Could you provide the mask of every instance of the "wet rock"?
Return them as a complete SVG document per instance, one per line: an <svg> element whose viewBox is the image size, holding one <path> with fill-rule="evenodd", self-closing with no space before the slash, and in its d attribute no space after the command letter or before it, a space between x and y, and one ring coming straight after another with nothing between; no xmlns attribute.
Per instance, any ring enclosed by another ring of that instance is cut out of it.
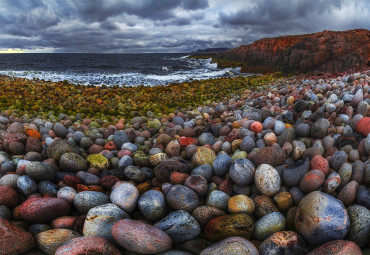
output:
<svg viewBox="0 0 370 255"><path fill-rule="evenodd" d="M279 175L275 168L274 169L271 165L265 164L261 164L256 170L254 180L258 190L263 194L269 196L275 195L275 194L279 192L281 184L280 176Z"/></svg>
<svg viewBox="0 0 370 255"><path fill-rule="evenodd" d="M80 236L81 235L72 230L66 229L53 229L48 231L40 232L40 233L36 235L36 240L38 248L47 254L52 255L54 255L56 251L61 245L67 241Z"/></svg>
<svg viewBox="0 0 370 255"><path fill-rule="evenodd" d="M237 159L231 164L230 171L230 177L233 181L234 183L238 185L243 186L250 184L253 180L254 178L255 168L252 162L247 159Z"/></svg>
<svg viewBox="0 0 370 255"><path fill-rule="evenodd" d="M291 231L281 231L275 233L266 239L262 242L259 248L259 255L270 255L287 254L291 254L302 255L307 254L308 250L303 239L300 235L295 232Z"/></svg>
<svg viewBox="0 0 370 255"><path fill-rule="evenodd" d="M91 191L84 191L76 194L74 200L74 205L77 210L83 213L87 213L92 208L109 203L110 202L109 197L109 196L101 192Z"/></svg>
<svg viewBox="0 0 370 255"><path fill-rule="evenodd" d="M166 215L166 202L164 194L162 192L154 190L150 190L141 195L138 201L138 208L140 212L147 220L152 221L157 221L162 218Z"/></svg>
<svg viewBox="0 0 370 255"><path fill-rule="evenodd" d="M350 241L344 240L335 240L326 243L320 246L308 253L309 255L330 254L335 254L342 255L346 254L357 255L361 255L362 253L361 249L354 243Z"/></svg>
<svg viewBox="0 0 370 255"><path fill-rule="evenodd" d="M166 196L166 200L169 206L170 205L173 209L178 210L184 210L191 213L199 204L199 199L196 193L192 190L185 186L181 185L174 185L168 192Z"/></svg>
<svg viewBox="0 0 370 255"><path fill-rule="evenodd" d="M222 176L226 174L227 173L232 162L232 161L231 157L227 154L226 153L224 154L219 154L215 159L213 162L213 173L218 176Z"/></svg>
<svg viewBox="0 0 370 255"><path fill-rule="evenodd" d="M74 153L65 153L61 156L59 164L60 169L65 171L72 172L86 171L87 169L87 164L85 159L79 155Z"/></svg>
<svg viewBox="0 0 370 255"><path fill-rule="evenodd" d="M274 144L273 146L263 148L256 152L255 157L254 155L253 160L256 166L258 166L262 164L268 164L274 167L275 166L282 165L286 157L286 155L284 151L278 144Z"/></svg>
<svg viewBox="0 0 370 255"><path fill-rule="evenodd" d="M57 161L59 161L60 157L64 154L68 152L70 152L78 154L78 150L67 142L64 140L60 139L52 142L47 148L47 156Z"/></svg>
<svg viewBox="0 0 370 255"><path fill-rule="evenodd" d="M214 244L203 250L200 254L201 255L208 255L229 254L240 254L257 255L259 254L257 249L252 243L245 239L241 237L229 237L219 242Z"/></svg>
<svg viewBox="0 0 370 255"><path fill-rule="evenodd" d="M111 202L119 207L123 210L128 213L131 213L136 207L137 201L139 197L139 192L137 188L132 184L127 182L123 182L111 192L110 197Z"/></svg>
<svg viewBox="0 0 370 255"><path fill-rule="evenodd" d="M203 228L207 225L209 221L216 217L221 216L226 214L224 211L212 206L198 206L192 213L192 215L200 225Z"/></svg>

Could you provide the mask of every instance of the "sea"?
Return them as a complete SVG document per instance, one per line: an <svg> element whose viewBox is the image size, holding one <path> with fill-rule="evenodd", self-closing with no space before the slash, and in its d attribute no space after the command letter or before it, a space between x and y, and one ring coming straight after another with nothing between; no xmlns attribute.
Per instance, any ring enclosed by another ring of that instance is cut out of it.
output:
<svg viewBox="0 0 370 255"><path fill-rule="evenodd" d="M218 69L216 63L211 63L211 59L196 59L188 58L189 54L179 53L158 53L136 54L98 54L54 53L24 53L20 54L0 54L0 74L9 76L43 80L48 81L62 81L66 80L71 83L86 85L107 85L132 86L145 85L149 86L166 85L173 83L177 83L194 80L198 80L229 76L246 75L240 73L240 68L234 68Z"/></svg>

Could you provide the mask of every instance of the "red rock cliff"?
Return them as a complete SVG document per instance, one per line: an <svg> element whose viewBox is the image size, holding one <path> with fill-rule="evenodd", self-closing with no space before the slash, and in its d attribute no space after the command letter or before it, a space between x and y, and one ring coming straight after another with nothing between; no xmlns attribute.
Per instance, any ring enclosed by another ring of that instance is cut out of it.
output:
<svg viewBox="0 0 370 255"><path fill-rule="evenodd" d="M234 66L241 66L244 72L252 72L265 73L281 71L285 74L312 73L310 74L331 73L337 73L355 71L370 67L370 31L365 29L355 29L357 30L341 31L337 32L333 31L325 31L318 33L302 35L288 36L284 36L273 38L267 38L259 40L251 44L242 46L217 54L212 60L218 63L220 67Z"/></svg>

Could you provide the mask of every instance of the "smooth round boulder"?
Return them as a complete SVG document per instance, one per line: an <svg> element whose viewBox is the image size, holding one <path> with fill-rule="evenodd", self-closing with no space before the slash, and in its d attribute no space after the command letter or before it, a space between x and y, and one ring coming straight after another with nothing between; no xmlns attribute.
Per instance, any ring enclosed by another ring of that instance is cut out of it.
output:
<svg viewBox="0 0 370 255"><path fill-rule="evenodd" d="M213 173L218 176L222 176L226 174L227 173L232 162L232 160L230 156L228 154L224 153L218 155L213 162Z"/></svg>
<svg viewBox="0 0 370 255"><path fill-rule="evenodd" d="M301 180L300 184L300 188L303 192L308 193L319 189L324 183L325 179L325 175L322 171L315 169L316 170L312 170L306 173Z"/></svg>
<svg viewBox="0 0 370 255"><path fill-rule="evenodd" d="M54 131L56 135L57 136L63 138L65 138L68 132L65 126L62 124L58 122L54 125Z"/></svg>
<svg viewBox="0 0 370 255"><path fill-rule="evenodd" d="M286 221L284 216L282 213L278 212L273 212L271 213L266 215L255 222L255 226L253 234L253 237L257 240L263 241L271 235L277 232L285 230L286 225Z"/></svg>
<svg viewBox="0 0 370 255"><path fill-rule="evenodd" d="M330 122L326 119L323 118L318 120L312 125L311 130L311 134L312 138L316 139L320 139L324 138L327 134L328 130L330 126Z"/></svg>
<svg viewBox="0 0 370 255"><path fill-rule="evenodd" d="M17 205L19 198L17 193L12 187L8 185L3 185L5 186L0 186L0 205L4 205L11 208L15 207Z"/></svg>
<svg viewBox="0 0 370 255"><path fill-rule="evenodd" d="M301 236L297 233L292 231L281 231L275 233L266 239L262 242L259 248L259 255L275 255L286 254L303 255L307 254L308 250L306 246L305 242Z"/></svg>
<svg viewBox="0 0 370 255"><path fill-rule="evenodd" d="M352 205L347 208L347 210L350 220L350 228L346 239L347 239L355 243L359 246L362 247L366 246L369 242L370 238L370 211L366 208L362 206L358 205Z"/></svg>
<svg viewBox="0 0 370 255"><path fill-rule="evenodd" d="M342 202L327 194L319 191L314 191L305 196L300 202L297 209L295 219L295 226L299 234L301 234L308 243L315 245L319 245L332 240L344 238L349 230L350 224L350 220L346 210Z"/></svg>
<svg viewBox="0 0 370 255"><path fill-rule="evenodd" d="M155 227L162 230L171 237L172 241L175 243L183 242L194 238L200 234L201 228L198 222L187 212L183 210L179 210L172 213L168 215L159 221L154 224Z"/></svg>
<svg viewBox="0 0 370 255"><path fill-rule="evenodd" d="M24 176L20 176L17 180L17 186L22 192L25 196L28 196L34 193L36 193L38 188L37 183L34 179L27 175L22 175Z"/></svg>
<svg viewBox="0 0 370 255"><path fill-rule="evenodd" d="M114 240L111 233L111 229L116 222L124 218L128 218L128 215L116 205L111 203L106 203L108 204L100 205L90 209L87 214L83 227L83 235L86 236L102 237L110 241Z"/></svg>
<svg viewBox="0 0 370 255"><path fill-rule="evenodd" d="M164 195L162 192L155 190L150 190L141 195L138 201L138 208L140 212L147 220L152 221L157 221L163 218L166 214L166 200Z"/></svg>
<svg viewBox="0 0 370 255"><path fill-rule="evenodd" d="M75 195L74 202L75 208L79 211L83 213L87 213L90 209L100 205L102 205L106 204L110 202L108 195L105 194L101 192L93 191L82 191L84 192L80 192Z"/></svg>
<svg viewBox="0 0 370 255"><path fill-rule="evenodd" d="M113 204L115 204L123 210L128 213L131 213L136 207L137 201L139 197L139 192L137 188L132 184L127 182L124 182L121 184L112 191L110 195L110 199Z"/></svg>
<svg viewBox="0 0 370 255"><path fill-rule="evenodd" d="M207 206L212 206L219 209L226 211L228 207L228 202L230 198L226 193L220 190L215 190L211 192L207 198L206 203Z"/></svg>
<svg viewBox="0 0 370 255"><path fill-rule="evenodd" d="M279 173L277 172L275 168L270 165L266 164L261 164L256 170L254 178L255 183L257 188L261 193L265 195L270 196L277 194L279 191L281 186L281 182Z"/></svg>
<svg viewBox="0 0 370 255"><path fill-rule="evenodd" d="M78 237L71 239L63 244L56 250L55 255L100 255L98 254L120 255L122 254L117 248L105 239L100 237L88 236L84 236L82 237Z"/></svg>
<svg viewBox="0 0 370 255"><path fill-rule="evenodd" d="M200 225L203 229L205 227L210 220L216 217L221 216L226 214L225 211L219 209L212 206L198 206L192 213L192 215Z"/></svg>
<svg viewBox="0 0 370 255"><path fill-rule="evenodd" d="M204 232L207 239L211 241L218 241L228 237L239 236L247 239L251 239L254 228L254 223L252 219L249 215L242 213L236 214L220 216L213 219L206 225Z"/></svg>
<svg viewBox="0 0 370 255"><path fill-rule="evenodd" d="M233 181L236 184L240 186L245 186L253 182L255 171L255 167L252 162L247 159L242 158L244 159L237 159L231 164L230 171L230 177Z"/></svg>
<svg viewBox="0 0 370 255"><path fill-rule="evenodd" d="M62 139L57 139L59 140L55 140L48 146L46 151L47 153L48 158L51 158L57 161L59 161L60 157L65 153L70 152L78 154L78 149L75 147L69 144L69 143Z"/></svg>
<svg viewBox="0 0 370 255"><path fill-rule="evenodd" d="M231 197L228 201L228 211L231 213L246 213L250 215L254 213L255 207L254 201L249 197L245 195L238 195Z"/></svg>
<svg viewBox="0 0 370 255"><path fill-rule="evenodd" d="M107 158L100 154L90 154L86 159L86 161L88 164L90 168L96 168L99 170L109 169L110 165L109 161Z"/></svg>
<svg viewBox="0 0 370 255"><path fill-rule="evenodd" d="M241 237L229 237L210 246L203 250L200 254L201 255L218 255L222 254L235 255L242 255L240 254L249 255L257 255L259 254L257 248L249 241Z"/></svg>
<svg viewBox="0 0 370 255"><path fill-rule="evenodd" d="M324 254L347 255L362 255L362 252L360 248L353 242L345 240L335 240L326 243L316 248L307 254L308 255L320 255Z"/></svg>
<svg viewBox="0 0 370 255"><path fill-rule="evenodd" d="M69 203L64 200L59 198L44 197L42 198L31 198L22 203L20 209L20 213L23 219L29 222L34 223L42 223L47 222L59 217L68 215L71 210Z"/></svg>
<svg viewBox="0 0 370 255"><path fill-rule="evenodd" d="M36 161L33 161L26 165L25 171L27 175L38 181L45 180L53 181L55 177L55 173L53 169L40 162Z"/></svg>
<svg viewBox="0 0 370 255"><path fill-rule="evenodd" d="M166 251L172 248L172 241L169 235L164 232L158 228L142 222L134 220L128 219L124 219L117 222L113 225L112 232L113 237L116 242L121 246L128 250L139 253L146 254L154 254Z"/></svg>
<svg viewBox="0 0 370 255"><path fill-rule="evenodd" d="M51 229L53 230L49 230L41 232L36 235L36 239L37 245L41 251L42 251L49 255L54 255L56 251L61 245L67 241L80 236L80 234L72 230L68 229Z"/></svg>
<svg viewBox="0 0 370 255"><path fill-rule="evenodd" d="M199 199L197 195L194 191L187 187L182 185L177 184L171 187L166 196L166 200L169 206L176 210L184 210L191 213L194 209L198 207L199 203Z"/></svg>
<svg viewBox="0 0 370 255"><path fill-rule="evenodd" d="M73 172L86 171L87 169L87 163L85 159L79 155L75 153L67 152L62 155L60 159L59 166L61 170L69 172Z"/></svg>

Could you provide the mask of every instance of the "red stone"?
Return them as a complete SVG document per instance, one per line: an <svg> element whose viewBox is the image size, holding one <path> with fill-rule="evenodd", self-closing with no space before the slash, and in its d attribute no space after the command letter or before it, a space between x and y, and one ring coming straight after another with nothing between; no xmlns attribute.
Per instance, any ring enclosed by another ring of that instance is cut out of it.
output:
<svg viewBox="0 0 370 255"><path fill-rule="evenodd" d="M181 146L187 146L191 144L197 144L197 140L191 137L181 137L179 140Z"/></svg>
<svg viewBox="0 0 370 255"><path fill-rule="evenodd" d="M45 197L43 198L34 198L26 200L21 206L20 211L22 218L27 221L33 223L44 223L59 217L62 216L68 215L71 210L70 205L65 200L58 198L51 198Z"/></svg>
<svg viewBox="0 0 370 255"><path fill-rule="evenodd" d="M22 254L30 250L35 246L35 242L33 236L29 233L22 229L18 227L11 225L10 222L4 219L0 218L0 254L5 254L3 255L10 254Z"/></svg>
<svg viewBox="0 0 370 255"><path fill-rule="evenodd" d="M365 136L367 136L370 132L370 117L366 117L362 118L357 124L356 127L356 131L361 134Z"/></svg>
<svg viewBox="0 0 370 255"><path fill-rule="evenodd" d="M170 176L170 180L171 184L175 185L178 184L184 184L186 180L189 176L188 174L184 173L176 172L172 172Z"/></svg>
<svg viewBox="0 0 370 255"><path fill-rule="evenodd" d="M219 186L219 190L224 192L230 196L232 194L233 188L233 183L230 177L227 177Z"/></svg>
<svg viewBox="0 0 370 255"><path fill-rule="evenodd" d="M353 242L345 240L335 240L326 243L318 247L309 253L307 254L310 255L324 255L322 254L329 255L348 255L346 254L355 255L359 255L363 254L359 246Z"/></svg>
<svg viewBox="0 0 370 255"><path fill-rule="evenodd" d="M104 150L103 146L97 145L96 144L92 145L91 147L89 147L88 151L89 149L89 154L97 154L103 151Z"/></svg>
<svg viewBox="0 0 370 255"><path fill-rule="evenodd" d="M102 254L117 255L121 255L121 252L113 245L105 239L101 237L86 236L74 238L66 242L57 249L55 255L81 255Z"/></svg>
<svg viewBox="0 0 370 255"><path fill-rule="evenodd" d="M41 153L42 149L41 148L41 141L39 139L30 136L30 137L27 138L26 146L25 151L26 153L32 151Z"/></svg>
<svg viewBox="0 0 370 255"><path fill-rule="evenodd" d="M11 208L15 207L17 205L19 198L17 193L11 186L5 185L4 186L0 186L0 205L4 205Z"/></svg>
<svg viewBox="0 0 370 255"><path fill-rule="evenodd" d="M81 184L82 182L78 177L70 175L65 175L63 178L63 182L68 186L75 188L78 185L76 184Z"/></svg>
<svg viewBox="0 0 370 255"><path fill-rule="evenodd" d="M260 122L256 121L257 122L253 122L251 125L250 130L256 133L261 133L263 130L263 126Z"/></svg>
<svg viewBox="0 0 370 255"><path fill-rule="evenodd" d="M312 171L307 172L303 177L300 184L300 188L303 192L308 193L319 189L323 184L325 180L325 176L323 172L319 170L310 170Z"/></svg>
<svg viewBox="0 0 370 255"><path fill-rule="evenodd" d="M310 170L314 170L315 169L322 171L326 176L329 170L329 164L327 160L323 157L319 155L316 155L311 159L310 164Z"/></svg>
<svg viewBox="0 0 370 255"><path fill-rule="evenodd" d="M82 184L78 184L76 185L76 189L78 192L87 191L93 191L104 192L104 190L101 186L93 185L87 186Z"/></svg>
<svg viewBox="0 0 370 255"><path fill-rule="evenodd" d="M103 188L104 188L108 190L112 190L111 189L116 182L120 181L120 179L118 177L111 175L107 176L106 176L102 178L101 177L100 184Z"/></svg>
<svg viewBox="0 0 370 255"><path fill-rule="evenodd" d="M52 228L55 229L70 229L72 230L76 220L77 220L77 216L63 216L58 218L57 218L52 221L51 224Z"/></svg>
<svg viewBox="0 0 370 255"><path fill-rule="evenodd" d="M117 150L117 147L114 142L109 142L105 144L104 149L109 150Z"/></svg>

